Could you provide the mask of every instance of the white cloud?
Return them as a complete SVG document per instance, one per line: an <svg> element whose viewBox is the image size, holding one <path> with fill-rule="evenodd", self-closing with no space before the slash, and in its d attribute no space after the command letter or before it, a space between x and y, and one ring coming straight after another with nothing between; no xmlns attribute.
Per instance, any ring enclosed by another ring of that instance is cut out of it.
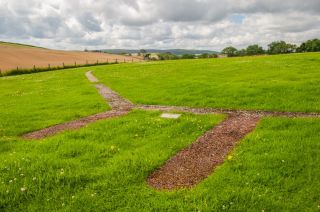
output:
<svg viewBox="0 0 320 212"><path fill-rule="evenodd" d="M76 0L0 0L0 40L29 43L52 48L68 49L101 48L198 48L219 50L227 45L234 45L238 47L243 47L249 44L258 43L265 46L273 40L285 40L296 43L320 36L320 0L314 0L267 0L172 0L84 0L80 1Z"/></svg>

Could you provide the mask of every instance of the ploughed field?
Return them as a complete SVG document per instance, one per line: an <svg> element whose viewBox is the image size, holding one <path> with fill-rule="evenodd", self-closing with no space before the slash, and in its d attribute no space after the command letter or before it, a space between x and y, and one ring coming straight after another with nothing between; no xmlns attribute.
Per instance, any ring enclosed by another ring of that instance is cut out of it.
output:
<svg viewBox="0 0 320 212"><path fill-rule="evenodd" d="M87 52L75 51L67 51L53 50L22 45L7 43L0 43L0 70L3 72L16 69L33 69L34 67L39 68L47 68L50 64L50 67L59 67L68 66L79 65L100 63L111 62L115 62L116 60L119 62L133 62L141 61L141 58L118 55L109 54L103 53Z"/></svg>
<svg viewBox="0 0 320 212"><path fill-rule="evenodd" d="M165 119L160 117L162 112L134 109L126 115L98 121L80 129L63 132L53 136L39 140L26 140L21 137L23 134L111 109L97 91L94 85L87 80L85 74L89 68L99 81L135 104L171 105L212 108L302 112L319 112L320 76L320 54L298 54L278 56L174 61L131 64L123 64L73 69L0 78L0 210L10 211L15 210L94 210L98 211L113 210L131 211L152 210L216 211L229 210L277 211L281 210L308 211L315 211L320 209L320 119L316 117L303 118L275 117L263 117L254 131L241 140L209 177L190 188L167 191L154 189L148 185L147 178L181 150L188 146L207 131L222 122L226 117L220 114L198 114L175 112L183 115L176 119Z"/></svg>

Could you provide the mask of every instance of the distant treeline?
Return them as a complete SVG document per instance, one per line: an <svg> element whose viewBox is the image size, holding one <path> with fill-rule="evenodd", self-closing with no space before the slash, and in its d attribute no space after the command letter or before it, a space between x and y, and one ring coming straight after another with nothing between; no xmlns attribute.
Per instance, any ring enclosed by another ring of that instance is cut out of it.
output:
<svg viewBox="0 0 320 212"><path fill-rule="evenodd" d="M252 45L249 45L247 48L239 50L232 46L227 47L222 50L222 54L229 56L227 57L244 56L260 55L267 54L273 55L276 54L287 54L292 53L313 52L319 52L320 50L320 40L318 39L312 39L302 43L300 46L298 46L294 44L287 43L284 41L275 41L271 43L268 45L268 49L266 50L262 47L256 44Z"/></svg>
<svg viewBox="0 0 320 212"><path fill-rule="evenodd" d="M204 53L199 55L191 54L176 55L169 52L165 53L157 54L157 59L160 60L169 60L186 59L204 58L217 58L218 56L218 54L212 53L214 54ZM151 60L152 59L155 57L149 56Z"/></svg>
<svg viewBox="0 0 320 212"><path fill-rule="evenodd" d="M250 45L244 49L238 49L232 46L227 47L223 49L221 53L213 53L193 54L189 54L177 55L171 52L159 53L149 53L145 50L141 48L140 52L137 54L142 56L147 60L172 60L185 59L206 58L229 57L247 56L260 55L271 54L269 55L280 54L298 53L309 52L320 52L320 39L312 39L302 43L300 46L282 41L275 41L269 44L266 50L261 46L257 44Z"/></svg>
<svg viewBox="0 0 320 212"><path fill-rule="evenodd" d="M171 54L178 55L191 54L198 55L206 53L210 54L219 53L219 52L214 51L210 50L206 50L190 49L144 49L146 52L151 53L164 54L170 52ZM95 50L97 51L114 54L137 54L141 53L141 49L103 49L101 50Z"/></svg>

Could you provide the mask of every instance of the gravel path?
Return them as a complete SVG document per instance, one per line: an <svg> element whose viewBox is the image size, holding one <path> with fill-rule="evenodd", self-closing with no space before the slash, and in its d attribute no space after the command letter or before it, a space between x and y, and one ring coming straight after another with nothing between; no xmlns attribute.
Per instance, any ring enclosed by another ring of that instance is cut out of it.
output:
<svg viewBox="0 0 320 212"><path fill-rule="evenodd" d="M85 75L90 82L94 83L98 83L99 81L92 73L92 71L89 71L85 73Z"/></svg>
<svg viewBox="0 0 320 212"><path fill-rule="evenodd" d="M271 116L288 117L292 118L297 117L301 117L320 118L320 113L312 113L296 112L292 112L270 111L248 110L237 110L225 109L203 108L196 108L180 106L174 106L152 105L137 105L136 107L143 110L156 110L165 112L170 111L179 111L192 113L197 114L230 114L228 115L242 114L253 115L262 117L267 116Z"/></svg>
<svg viewBox="0 0 320 212"><path fill-rule="evenodd" d="M113 91L109 88L101 84L96 84L95 86L102 97L106 100L113 110L120 111L128 111L132 110L134 106L130 101L123 98L115 92Z"/></svg>

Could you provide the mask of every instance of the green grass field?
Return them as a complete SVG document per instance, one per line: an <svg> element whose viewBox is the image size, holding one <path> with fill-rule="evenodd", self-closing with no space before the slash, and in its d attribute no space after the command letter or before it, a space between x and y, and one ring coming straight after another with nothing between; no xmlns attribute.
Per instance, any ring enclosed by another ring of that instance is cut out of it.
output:
<svg viewBox="0 0 320 212"><path fill-rule="evenodd" d="M312 53L310 54L301 54L255 57L250 57L203 60L183 60L163 62L157 62L141 64L131 64L120 66L98 67L92 68L96 76L109 86L134 102L144 104L180 105L182 106L205 107L223 108L232 109L252 109L286 111L299 111L306 112L315 111L320 112L320 53Z"/></svg>
<svg viewBox="0 0 320 212"><path fill-rule="evenodd" d="M29 131L43 128L55 124L104 111L110 108L105 103L102 97L101 98L95 89L88 81L84 75L85 71L66 70L66 71L47 72L36 74L24 75L20 76L4 77L0 78L0 121L0 136L5 136L18 135Z"/></svg>
<svg viewBox="0 0 320 212"><path fill-rule="evenodd" d="M223 120L224 115L195 115L184 113L178 120L160 119L160 112L148 112L136 110L123 117L100 121L82 129L64 133L39 141L24 141L18 136L24 133L110 109L99 95L93 85L88 82L84 75L87 68L74 69L0 78L0 211L160 211L220 211L224 210L245 211L320 211L320 120L309 118L264 118L255 131L240 142L231 154L233 157L217 168L211 176L192 189L169 192L155 190L147 185L146 180L148 175L181 149L187 146L206 131ZM212 107L304 111L319 111L319 97L320 87L316 82L320 82L320 54L302 54L297 55L209 60L192 60L113 65L90 68L97 77L124 96L137 103L180 105L186 105L198 107ZM270 98L268 92L275 96Z"/></svg>

